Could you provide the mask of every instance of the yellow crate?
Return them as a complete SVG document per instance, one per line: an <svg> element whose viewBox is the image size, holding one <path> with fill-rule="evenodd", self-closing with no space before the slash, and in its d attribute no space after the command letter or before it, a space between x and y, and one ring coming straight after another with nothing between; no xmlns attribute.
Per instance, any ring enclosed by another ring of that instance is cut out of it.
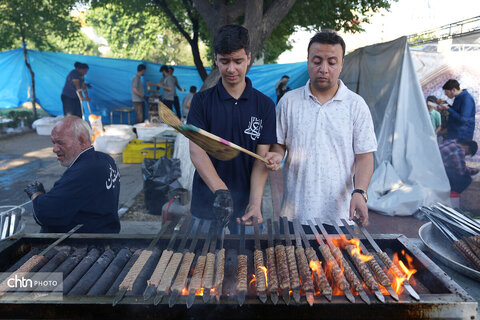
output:
<svg viewBox="0 0 480 320"><path fill-rule="evenodd" d="M154 159L154 143L148 142L144 142L144 140L132 140L123 151L123 163L142 163L144 158ZM165 153L166 143L157 143L156 146L155 159L162 157ZM172 148L170 148L167 153L167 157L172 157Z"/></svg>

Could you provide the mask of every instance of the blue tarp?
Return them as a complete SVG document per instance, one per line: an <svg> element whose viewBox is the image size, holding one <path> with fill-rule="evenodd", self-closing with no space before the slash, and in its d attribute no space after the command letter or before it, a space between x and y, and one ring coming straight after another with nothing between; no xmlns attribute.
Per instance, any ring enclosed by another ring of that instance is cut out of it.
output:
<svg viewBox="0 0 480 320"><path fill-rule="evenodd" d="M163 77L159 71L161 65L145 61L125 59L103 58L102 57L28 50L28 59L35 74L36 95L37 101L45 111L55 116L63 114L62 104L60 98L66 77L73 68L73 64L77 61L89 64L89 71L85 77L86 82L92 84L88 91L91 98L90 106L93 113L102 115L102 120L105 124L110 122L110 110L119 107L132 107L131 98L131 80L136 72L137 65L142 62L148 66L144 79L157 82ZM23 49L15 49L0 53L0 108L11 108L20 106L27 101L31 101L31 86L30 75L24 61ZM305 84L308 78L306 61L301 63L260 65L252 66L247 76L253 81L253 86L276 101L275 86L278 80L285 74L290 76L289 88L296 88ZM195 85L199 89L203 83L194 66L175 66L174 74L178 79L181 87L185 88L186 92L176 91L181 102L191 86ZM118 118L113 120L118 123Z"/></svg>

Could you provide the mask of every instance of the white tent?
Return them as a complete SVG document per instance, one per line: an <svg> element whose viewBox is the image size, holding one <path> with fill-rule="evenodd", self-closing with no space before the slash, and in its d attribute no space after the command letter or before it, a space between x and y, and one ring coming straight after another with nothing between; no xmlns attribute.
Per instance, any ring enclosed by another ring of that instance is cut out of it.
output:
<svg viewBox="0 0 480 320"><path fill-rule="evenodd" d="M342 73L340 77L349 88L363 97L369 106L373 119L379 148L375 154L375 170L368 191L369 201L368 208L387 215L411 215L421 206L439 202L448 203L450 187L446 176L435 136L418 79L416 75L406 37L403 37L393 41L360 48L346 56Z"/></svg>

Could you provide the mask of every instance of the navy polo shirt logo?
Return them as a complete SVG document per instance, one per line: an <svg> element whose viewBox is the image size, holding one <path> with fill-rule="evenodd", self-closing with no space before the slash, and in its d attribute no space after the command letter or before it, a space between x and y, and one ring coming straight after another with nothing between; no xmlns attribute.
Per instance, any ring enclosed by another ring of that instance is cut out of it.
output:
<svg viewBox="0 0 480 320"><path fill-rule="evenodd" d="M261 134L262 124L262 120L252 116L250 120L248 128L243 132L246 134L251 136L249 137L253 140L258 140Z"/></svg>

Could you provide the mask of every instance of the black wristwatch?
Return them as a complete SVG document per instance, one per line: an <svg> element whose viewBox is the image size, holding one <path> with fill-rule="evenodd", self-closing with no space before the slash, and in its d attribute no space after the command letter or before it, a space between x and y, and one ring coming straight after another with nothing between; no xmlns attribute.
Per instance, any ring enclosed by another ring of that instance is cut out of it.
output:
<svg viewBox="0 0 480 320"><path fill-rule="evenodd" d="M354 193L358 193L362 195L366 203L368 200L367 192L361 189L354 189L352 192L352 197Z"/></svg>

